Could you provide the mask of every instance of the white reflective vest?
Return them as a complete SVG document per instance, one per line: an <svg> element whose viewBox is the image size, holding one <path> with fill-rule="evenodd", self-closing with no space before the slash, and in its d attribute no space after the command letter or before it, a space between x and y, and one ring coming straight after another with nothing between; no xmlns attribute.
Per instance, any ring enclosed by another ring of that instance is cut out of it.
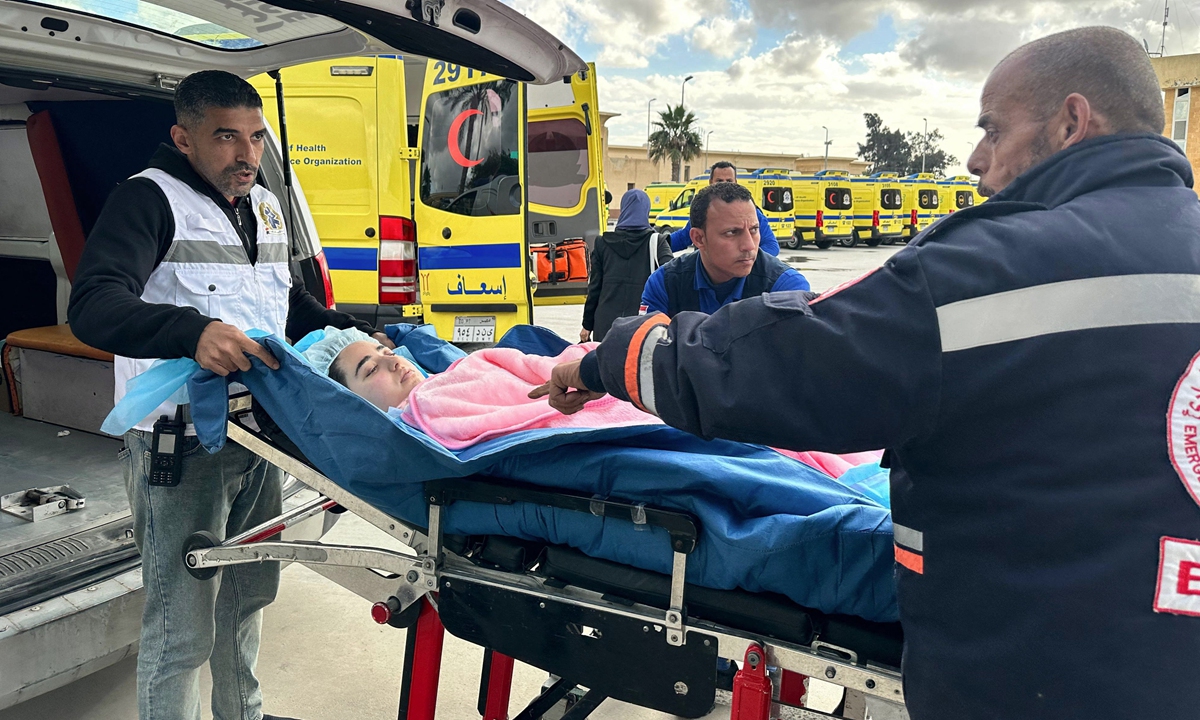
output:
<svg viewBox="0 0 1200 720"><path fill-rule="evenodd" d="M171 246L160 264L152 271L140 298L145 302L195 308L204 316L218 319L242 330L260 329L284 338L291 283L288 240L281 209L275 195L257 184L251 189L250 200L257 217L257 263L251 264L238 232L229 218L213 200L162 170L150 168L134 176L147 178L157 183L164 193L172 212L175 230ZM156 359L137 359L115 356L115 401L120 402L130 379L150 368ZM160 415L175 416L176 404L167 401L138 424L136 429L149 431Z"/></svg>

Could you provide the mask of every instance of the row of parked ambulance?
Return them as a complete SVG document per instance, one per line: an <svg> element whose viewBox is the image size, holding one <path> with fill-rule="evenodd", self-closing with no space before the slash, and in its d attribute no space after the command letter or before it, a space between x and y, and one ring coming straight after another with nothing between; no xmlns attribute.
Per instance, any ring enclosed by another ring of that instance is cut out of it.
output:
<svg viewBox="0 0 1200 720"><path fill-rule="evenodd" d="M939 178L929 172L900 177L895 173L879 173L869 176L854 176L845 171L831 170L808 174L782 169L759 169L739 174L739 182L750 190L782 247L794 248L810 242L822 250L837 245L851 248L861 242L871 247L907 241L941 217L984 201L969 176ZM697 191L708 184L708 175L695 176L687 183L656 183L646 187L651 200L651 215L654 225L662 231L678 229L687 224L691 201Z"/></svg>

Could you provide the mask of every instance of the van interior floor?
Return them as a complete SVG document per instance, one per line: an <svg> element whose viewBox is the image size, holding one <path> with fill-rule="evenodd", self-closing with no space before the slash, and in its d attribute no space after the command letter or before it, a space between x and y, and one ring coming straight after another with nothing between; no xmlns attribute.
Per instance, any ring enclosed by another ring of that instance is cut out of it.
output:
<svg viewBox="0 0 1200 720"><path fill-rule="evenodd" d="M66 587L89 583L133 566L139 561L132 537L132 524L118 452L123 445L121 440L0 413L0 496L33 488L68 485L86 498L84 508L32 522L7 513L0 514L0 615L39 601L46 591L61 595Z"/></svg>

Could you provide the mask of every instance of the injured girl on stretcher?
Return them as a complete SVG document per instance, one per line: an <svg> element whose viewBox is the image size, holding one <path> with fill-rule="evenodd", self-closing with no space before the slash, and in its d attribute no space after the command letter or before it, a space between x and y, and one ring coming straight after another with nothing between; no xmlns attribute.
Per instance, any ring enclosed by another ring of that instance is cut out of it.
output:
<svg viewBox="0 0 1200 720"><path fill-rule="evenodd" d="M556 364L579 359L599 343L572 344L555 357L528 354L513 348L490 348L461 358L443 373L430 377L402 348L396 352L358 330L326 328L325 337L303 352L318 370L385 412L398 413L401 419L451 450L460 450L474 444L522 430L557 428L595 428L662 424L660 419L610 395L590 402L580 412L566 416L551 408L546 398L529 399L528 391L546 382ZM879 460L880 453L835 454L783 450L779 452L837 478L851 468Z"/></svg>
<svg viewBox="0 0 1200 720"><path fill-rule="evenodd" d="M886 489L887 472L878 465L879 452L848 455L785 451L721 440L705 440L667 426L629 403L608 396L592 401L581 411L567 417L527 393L544 383L557 363L582 358L595 344L570 345L548 331L526 326L494 347L465 356L426 332L426 339L443 354L436 357L406 334L395 351L356 331L328 329L312 344L300 343L303 369L288 355L279 371L260 370L243 378L267 412L325 475L384 512L411 522L424 522L427 509L421 487L430 479L474 475L688 512L700 522L699 542L687 561L689 582L713 588L781 593L804 607L879 621L893 621L897 612L891 560L892 532ZM673 561L665 533L633 523L527 503L500 505L464 502L447 508L445 531L466 535L498 534L574 547L593 557L669 574ZM443 372L427 374L419 359Z"/></svg>
<svg viewBox="0 0 1200 720"><path fill-rule="evenodd" d="M395 414L450 450L459 450L480 442L522 430L575 427L593 428L661 424L660 420L635 408L632 404L609 396L589 403L582 412L567 417L550 408L547 399L529 399L528 392L546 381L555 364L583 357L596 343L571 346L555 357L530 355L513 348L489 348L459 359L444 372L430 377L403 349L394 351L356 329L338 330L327 327L325 337L304 351L304 355L322 372L383 411Z"/></svg>

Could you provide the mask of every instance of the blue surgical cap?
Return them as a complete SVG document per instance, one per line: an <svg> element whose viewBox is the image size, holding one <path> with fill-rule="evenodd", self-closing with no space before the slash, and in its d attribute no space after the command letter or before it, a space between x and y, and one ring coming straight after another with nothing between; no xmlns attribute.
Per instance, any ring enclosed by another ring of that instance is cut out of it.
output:
<svg viewBox="0 0 1200 720"><path fill-rule="evenodd" d="M314 367L317 371L324 375L328 375L330 367L338 355L351 343L364 340L373 340L370 336L356 328L338 329L328 325L324 330L324 336L303 350L303 355Z"/></svg>

